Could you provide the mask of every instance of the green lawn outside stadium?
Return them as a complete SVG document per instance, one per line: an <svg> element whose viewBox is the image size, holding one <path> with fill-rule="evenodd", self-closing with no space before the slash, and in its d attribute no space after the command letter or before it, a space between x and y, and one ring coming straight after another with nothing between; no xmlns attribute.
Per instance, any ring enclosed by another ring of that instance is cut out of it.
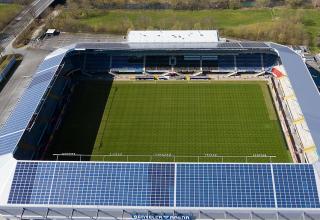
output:
<svg viewBox="0 0 320 220"><path fill-rule="evenodd" d="M23 7L21 5L15 4L8 4L0 3L0 29L2 30L17 14L21 11Z"/></svg>
<svg viewBox="0 0 320 220"><path fill-rule="evenodd" d="M246 159L239 156L256 155L274 155L273 162L292 162L272 103L266 82L204 82L200 83L174 82L136 82L113 82L109 94L107 102L92 153L94 155L114 155L105 157L92 156L90 160L151 161L160 161L215 162L221 161L221 158L211 158L211 156L238 156L240 157L224 157L224 162L268 162L270 158L250 158ZM157 155L152 157L146 156L131 156L127 157L124 155ZM210 156L206 158L189 157L188 156Z"/></svg>

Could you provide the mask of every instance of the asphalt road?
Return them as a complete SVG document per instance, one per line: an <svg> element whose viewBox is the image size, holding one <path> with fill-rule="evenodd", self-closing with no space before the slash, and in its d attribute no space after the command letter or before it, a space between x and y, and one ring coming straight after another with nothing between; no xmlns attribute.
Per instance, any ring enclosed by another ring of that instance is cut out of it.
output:
<svg viewBox="0 0 320 220"><path fill-rule="evenodd" d="M39 16L54 0L35 0L15 17L0 33L0 44L3 48L7 48L13 41L19 33L20 34L33 20L33 19Z"/></svg>

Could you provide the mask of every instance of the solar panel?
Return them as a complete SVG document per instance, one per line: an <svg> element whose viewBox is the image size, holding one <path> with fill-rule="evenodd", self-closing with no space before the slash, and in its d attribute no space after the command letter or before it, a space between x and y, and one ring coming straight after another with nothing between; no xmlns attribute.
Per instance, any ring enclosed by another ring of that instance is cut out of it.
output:
<svg viewBox="0 0 320 220"><path fill-rule="evenodd" d="M203 164L139 163L110 163L88 162L47 162L21 161L17 164L8 201L9 204L35 204L58 205L90 205L113 206L137 206L194 208L198 207L209 208L320 208L317 186L313 166L304 164Z"/></svg>
<svg viewBox="0 0 320 220"><path fill-rule="evenodd" d="M54 76L55 71L49 71L51 70L47 71L46 71L43 73L35 76L30 84L28 88L31 88L33 86L46 81L51 81L53 74Z"/></svg>
<svg viewBox="0 0 320 220"><path fill-rule="evenodd" d="M269 48L269 46L263 42L241 42L240 45L245 48Z"/></svg>
<svg viewBox="0 0 320 220"><path fill-rule="evenodd" d="M240 44L236 42L226 42L224 43L220 43L218 44L218 48L241 48Z"/></svg>
<svg viewBox="0 0 320 220"><path fill-rule="evenodd" d="M29 86L21 97L15 108L10 116L6 122L0 130L0 155L14 152L15 149L23 133L23 130L26 129L41 100L47 89L53 77L65 54L61 54L45 60L43 62L39 67L35 76L31 82Z"/></svg>
<svg viewBox="0 0 320 220"><path fill-rule="evenodd" d="M176 206L181 207L266 207L275 207L275 203L273 191L272 176L270 165L257 165L235 164L177 164L177 183Z"/></svg>
<svg viewBox="0 0 320 220"><path fill-rule="evenodd" d="M16 146L17 140L19 140L21 137L23 133L23 131L16 131L18 132L14 132L1 136L0 137L0 155L8 153L12 151Z"/></svg>
<svg viewBox="0 0 320 220"><path fill-rule="evenodd" d="M60 64L65 55L65 53L55 56L52 57L48 59L45 59L39 66L36 71L36 73L40 73L45 70L51 69L51 68L55 67Z"/></svg>
<svg viewBox="0 0 320 220"><path fill-rule="evenodd" d="M18 162L9 198L8 203L13 204L49 204L72 205L106 205L129 206L173 206L174 198L174 164L159 164L117 163L98 163L44 162Z"/></svg>
<svg viewBox="0 0 320 220"><path fill-rule="evenodd" d="M278 207L281 208L319 208L320 206L314 170L311 164L307 164L303 165L273 165L273 169L275 185Z"/></svg>

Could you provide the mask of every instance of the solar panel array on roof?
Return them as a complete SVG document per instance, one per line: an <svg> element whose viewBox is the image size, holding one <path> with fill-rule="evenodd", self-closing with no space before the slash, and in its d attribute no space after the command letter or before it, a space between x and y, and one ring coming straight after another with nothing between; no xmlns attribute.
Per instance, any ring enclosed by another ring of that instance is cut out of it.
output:
<svg viewBox="0 0 320 220"><path fill-rule="evenodd" d="M40 102L57 70L65 54L61 54L54 57L44 60L37 70L35 76L22 96L8 119L4 125L0 130L0 155L14 152L15 149L24 131L27 127Z"/></svg>
<svg viewBox="0 0 320 220"><path fill-rule="evenodd" d="M71 163L65 162L61 163L51 162L18 162L8 203L15 204L50 204L73 205L90 205L123 206L173 206L174 196L174 164L118 163Z"/></svg>
<svg viewBox="0 0 320 220"><path fill-rule="evenodd" d="M101 50L189 50L187 49L195 50L199 50L203 49L207 50L212 49L237 49L241 50L251 48L261 49L270 48L267 44L260 42L257 43L253 42L246 42L242 43L234 42L224 42L204 43L202 42L196 43L193 42L187 43L182 42L178 43L167 42L169 43L81 43L74 46L79 49L83 49L84 48L88 49Z"/></svg>
<svg viewBox="0 0 320 220"><path fill-rule="evenodd" d="M240 44L236 42L226 42L224 43L220 43L218 44L218 48L241 48Z"/></svg>
<svg viewBox="0 0 320 220"><path fill-rule="evenodd" d="M269 46L263 42L241 42L240 45L245 48L268 48Z"/></svg>
<svg viewBox="0 0 320 220"><path fill-rule="evenodd" d="M18 162L13 181L8 201L9 204L40 204L63 205L82 205L123 206L177 207L240 208L320 208L318 193L312 165L298 164L293 165L287 164L282 165L260 164L179 164L167 163L163 164L157 163L121 163L55 162L39 162L30 161L26 162Z"/></svg>
<svg viewBox="0 0 320 220"><path fill-rule="evenodd" d="M274 181L275 181L277 200L279 208L320 208L318 193L314 175L315 175L312 165L298 165L300 166L292 165L273 165Z"/></svg>
<svg viewBox="0 0 320 220"><path fill-rule="evenodd" d="M182 207L257 207L264 208L275 207L272 180L272 175L270 165L257 165L235 164L184 164L178 165L179 169L177 171L177 206Z"/></svg>

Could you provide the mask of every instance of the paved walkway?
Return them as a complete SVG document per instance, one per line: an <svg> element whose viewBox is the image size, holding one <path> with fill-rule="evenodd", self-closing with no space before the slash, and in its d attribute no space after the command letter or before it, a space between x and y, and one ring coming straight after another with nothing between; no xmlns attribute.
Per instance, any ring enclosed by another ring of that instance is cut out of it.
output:
<svg viewBox="0 0 320 220"><path fill-rule="evenodd" d="M32 49L14 49L10 48L7 52L18 53L23 55L24 57L21 63L4 87L0 93L0 127L5 123L11 112L15 106L19 98L23 93L26 88L30 82L33 75L37 67L49 52L49 51L42 50L36 49L38 50Z"/></svg>

